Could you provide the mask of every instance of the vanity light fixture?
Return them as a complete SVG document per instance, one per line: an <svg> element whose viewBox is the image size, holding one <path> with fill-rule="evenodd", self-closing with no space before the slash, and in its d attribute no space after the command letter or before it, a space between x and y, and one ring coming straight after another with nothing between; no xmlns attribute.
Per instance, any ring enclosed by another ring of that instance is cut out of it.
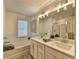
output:
<svg viewBox="0 0 79 59"><path fill-rule="evenodd" d="M60 11L61 6L59 5L57 8L57 13L61 12Z"/></svg>
<svg viewBox="0 0 79 59"><path fill-rule="evenodd" d="M40 16L43 18L46 16L44 15Z"/></svg>
<svg viewBox="0 0 79 59"><path fill-rule="evenodd" d="M40 14L38 17L42 19L43 18L46 16L44 14Z"/></svg>
<svg viewBox="0 0 79 59"><path fill-rule="evenodd" d="M67 7L65 5L64 10L67 10Z"/></svg>
<svg viewBox="0 0 79 59"><path fill-rule="evenodd" d="M58 13L61 11L58 9L57 12Z"/></svg>
<svg viewBox="0 0 79 59"><path fill-rule="evenodd" d="M39 14L38 18L42 18L41 14L40 16Z"/></svg>
<svg viewBox="0 0 79 59"><path fill-rule="evenodd" d="M47 17L49 13L49 11L46 11L45 14Z"/></svg>
<svg viewBox="0 0 79 59"><path fill-rule="evenodd" d="M75 3L74 4L73 2L72 7L75 7Z"/></svg>
<svg viewBox="0 0 79 59"><path fill-rule="evenodd" d="M48 12L47 14L44 15L48 16Z"/></svg>
<svg viewBox="0 0 79 59"><path fill-rule="evenodd" d="M77 1L73 0L72 0L72 4L73 2L72 7L75 7L75 2Z"/></svg>
<svg viewBox="0 0 79 59"><path fill-rule="evenodd" d="M44 17L48 16L49 11L46 11L45 13L38 16L38 18L46 18Z"/></svg>

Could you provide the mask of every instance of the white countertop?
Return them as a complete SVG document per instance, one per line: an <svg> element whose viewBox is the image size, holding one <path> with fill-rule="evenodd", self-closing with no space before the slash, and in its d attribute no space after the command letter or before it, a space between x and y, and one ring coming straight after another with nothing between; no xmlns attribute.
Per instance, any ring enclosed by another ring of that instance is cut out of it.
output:
<svg viewBox="0 0 79 59"><path fill-rule="evenodd" d="M57 50L65 54L70 56L75 57L75 43L73 44L72 45L71 49L68 50L60 48L59 47L55 45L51 45L51 42L52 44L55 40L54 41L44 42L42 38L38 37L32 37L32 41L33 40L37 42L41 43L47 46Z"/></svg>

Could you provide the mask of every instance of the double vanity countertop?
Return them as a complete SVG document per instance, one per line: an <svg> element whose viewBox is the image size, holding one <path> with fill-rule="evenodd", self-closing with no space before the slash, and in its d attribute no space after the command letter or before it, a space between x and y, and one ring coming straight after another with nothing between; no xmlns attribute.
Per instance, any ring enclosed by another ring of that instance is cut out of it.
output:
<svg viewBox="0 0 79 59"><path fill-rule="evenodd" d="M37 37L32 37L31 40L35 41L49 47L63 53L69 56L74 57L75 57L75 43L71 44L72 43L68 44L70 43L64 43L59 41L54 40L56 39L51 39L51 41L45 42L44 43L43 38ZM71 47L65 48L68 46L64 46L67 45ZM61 48L63 44L66 44L62 47L64 48ZM62 45L60 45L61 42ZM58 41L58 45L57 44ZM73 39L73 41L74 41L74 40Z"/></svg>

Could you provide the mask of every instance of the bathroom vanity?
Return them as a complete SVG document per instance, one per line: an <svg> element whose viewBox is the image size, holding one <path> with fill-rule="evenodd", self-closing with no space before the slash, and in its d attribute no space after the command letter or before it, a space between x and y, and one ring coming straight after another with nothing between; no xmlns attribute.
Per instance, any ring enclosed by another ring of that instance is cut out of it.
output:
<svg viewBox="0 0 79 59"><path fill-rule="evenodd" d="M57 41L53 39L52 40L48 42L44 42L42 38L38 37L33 37L31 40L31 44L30 49L31 47L30 51L31 55L36 59L74 59L75 57L75 52L74 45L74 41L73 43L69 43L68 45L68 43L64 43L59 41Z"/></svg>

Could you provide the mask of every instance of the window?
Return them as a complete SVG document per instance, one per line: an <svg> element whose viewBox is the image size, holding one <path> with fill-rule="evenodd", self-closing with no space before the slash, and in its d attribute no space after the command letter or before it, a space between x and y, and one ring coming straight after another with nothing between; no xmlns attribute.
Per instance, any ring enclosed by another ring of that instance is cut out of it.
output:
<svg viewBox="0 0 79 59"><path fill-rule="evenodd" d="M28 33L27 30L27 21L22 20L18 20L18 37L26 37Z"/></svg>

